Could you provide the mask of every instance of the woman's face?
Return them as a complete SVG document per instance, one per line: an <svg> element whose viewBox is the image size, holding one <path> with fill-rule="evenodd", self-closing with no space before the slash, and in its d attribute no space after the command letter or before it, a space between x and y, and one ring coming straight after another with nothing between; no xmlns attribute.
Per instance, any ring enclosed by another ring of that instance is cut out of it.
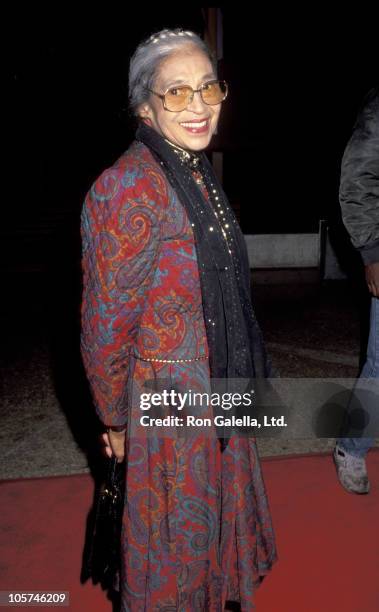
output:
<svg viewBox="0 0 379 612"><path fill-rule="evenodd" d="M203 102L200 93L195 93L192 101L185 110L178 112L171 112L164 108L162 99L152 93L149 100L140 107L140 116L146 120L161 135L174 144L186 149L198 151L207 147L216 129L222 103L215 105L208 105ZM203 83L216 78L211 62L203 52L191 44L180 51L174 53L162 62L153 88L155 92L162 94L166 92L168 88L178 85L189 85L196 91Z"/></svg>

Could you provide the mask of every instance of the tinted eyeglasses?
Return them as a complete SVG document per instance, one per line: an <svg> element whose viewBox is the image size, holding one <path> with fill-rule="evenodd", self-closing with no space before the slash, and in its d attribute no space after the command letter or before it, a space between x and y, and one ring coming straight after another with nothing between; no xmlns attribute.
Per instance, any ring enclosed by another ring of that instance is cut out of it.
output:
<svg viewBox="0 0 379 612"><path fill-rule="evenodd" d="M169 111L174 112L184 111L193 100L195 93L199 93L203 102L208 105L217 105L226 99L228 92L228 84L223 80L213 80L203 83L199 89L195 90L191 87L187 85L180 85L171 87L161 94L150 89L147 90L162 99L164 108Z"/></svg>

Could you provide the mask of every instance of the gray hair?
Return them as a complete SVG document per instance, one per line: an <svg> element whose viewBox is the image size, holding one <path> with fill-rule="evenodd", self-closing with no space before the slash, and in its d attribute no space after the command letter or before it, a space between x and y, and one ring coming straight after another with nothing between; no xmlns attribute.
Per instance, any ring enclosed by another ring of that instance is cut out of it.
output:
<svg viewBox="0 0 379 612"><path fill-rule="evenodd" d="M132 112L136 117L138 114L138 107L149 99L150 93L148 90L153 88L158 69L162 61L174 52L190 44L195 46L204 53L205 53L210 60L214 69L216 70L216 62L206 44L198 35L191 31L179 29L163 29L139 44L130 61L129 72L129 104Z"/></svg>

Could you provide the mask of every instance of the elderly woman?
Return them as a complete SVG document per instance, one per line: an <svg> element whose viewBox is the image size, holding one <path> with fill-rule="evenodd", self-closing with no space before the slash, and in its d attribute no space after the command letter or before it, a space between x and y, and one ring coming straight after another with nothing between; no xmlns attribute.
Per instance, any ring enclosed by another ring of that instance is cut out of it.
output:
<svg viewBox="0 0 379 612"><path fill-rule="evenodd" d="M183 435L174 429L170 435L140 437L132 434L139 409L134 400L135 389L144 389L154 381L169 381L172 388L205 389L212 379L266 378L270 373L259 329L251 306L249 268L243 236L204 151L217 127L222 102L227 97L227 84L219 80L209 50L195 33L179 30L163 30L139 45L130 61L129 86L131 107L139 122L135 141L122 157L95 182L87 197L82 215L84 288L82 311L82 353L97 412L108 431L103 435L109 453L126 460L126 491L122 538L121 602L123 611L223 611L229 600L239 602L243 612L254 609L254 589L270 570L276 556L272 527L254 439L233 435L227 439L203 435Z"/></svg>

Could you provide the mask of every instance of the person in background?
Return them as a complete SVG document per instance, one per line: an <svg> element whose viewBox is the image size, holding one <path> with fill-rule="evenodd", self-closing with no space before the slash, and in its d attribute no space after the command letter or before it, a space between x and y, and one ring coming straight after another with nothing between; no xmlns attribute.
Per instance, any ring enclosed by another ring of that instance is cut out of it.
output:
<svg viewBox="0 0 379 612"><path fill-rule="evenodd" d="M344 222L353 244L362 256L368 289L371 294L371 308L369 337L367 349L367 358L360 375L361 379L379 378L379 88L377 87L370 91L357 118L352 135L346 147L342 161L340 187L340 203ZM334 458L340 483L349 492L360 494L369 493L370 487L366 464L366 455L373 443L373 439L365 437L357 438L338 438L334 452Z"/></svg>
<svg viewBox="0 0 379 612"><path fill-rule="evenodd" d="M180 30L162 30L138 46L130 62L129 83L130 106L138 122L135 141L119 160L99 177L86 197L82 215L83 256L82 353L97 413L107 430L103 435L107 453L125 461L126 492L122 534L121 605L122 611L222 611L238 602L243 612L253 611L255 590L276 560L275 538L254 438L232 435L227 439L199 433L187 437L174 427L170 435L133 437L133 428L141 416L140 406L134 402L133 390L165 380L173 389L207 391L211 378L225 380L267 378L271 371L251 302L250 273L244 237L204 151L217 127L221 106L227 95L227 84L218 78L216 66L202 39L192 32Z"/></svg>

